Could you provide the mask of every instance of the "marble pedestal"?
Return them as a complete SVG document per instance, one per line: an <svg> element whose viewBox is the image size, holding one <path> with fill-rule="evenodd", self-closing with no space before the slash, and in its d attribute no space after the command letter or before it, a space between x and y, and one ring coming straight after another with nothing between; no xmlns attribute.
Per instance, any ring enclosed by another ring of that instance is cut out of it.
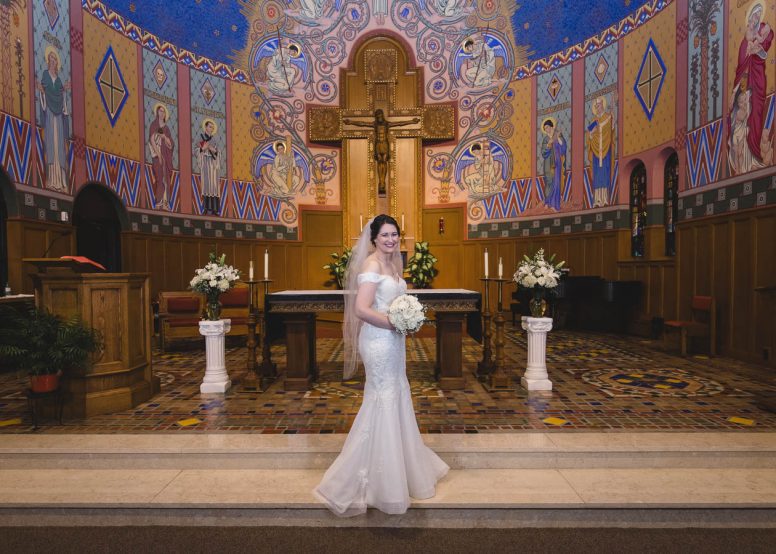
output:
<svg viewBox="0 0 776 554"><path fill-rule="evenodd" d="M523 316L522 321L522 327L527 333L527 365L526 370L521 380L521 385L529 391L534 390L548 391L552 390L552 383L549 379L546 364L546 335L552 328L552 318L537 318Z"/></svg>
<svg viewBox="0 0 776 554"><path fill-rule="evenodd" d="M225 335L231 328L231 319L222 319L215 321L204 320L199 322L199 332L205 337L206 345L206 369L200 388L200 393L224 393L232 386L225 365Z"/></svg>

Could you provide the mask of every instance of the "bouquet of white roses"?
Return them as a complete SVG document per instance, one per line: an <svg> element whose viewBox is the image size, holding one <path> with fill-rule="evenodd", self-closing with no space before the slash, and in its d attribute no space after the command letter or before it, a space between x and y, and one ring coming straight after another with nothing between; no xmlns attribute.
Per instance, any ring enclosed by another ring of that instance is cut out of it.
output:
<svg viewBox="0 0 776 554"><path fill-rule="evenodd" d="M225 264L225 253L218 259L212 251L209 255L209 262L202 268L196 270L194 276L190 282L190 286L191 290L205 294L208 298L208 301L217 301L219 295L230 289L239 278L240 272L232 266Z"/></svg>
<svg viewBox="0 0 776 554"><path fill-rule="evenodd" d="M405 294L399 296L393 300L388 310L388 319L397 331L403 335L411 334L418 331L424 323L426 309L415 296Z"/></svg>
<svg viewBox="0 0 776 554"><path fill-rule="evenodd" d="M554 261L555 257L554 253L547 261L544 257L544 250L540 249L531 257L524 255L513 277L514 281L520 286L527 288L542 287L540 288L551 289L557 287L560 277L560 270L565 262L555 263Z"/></svg>

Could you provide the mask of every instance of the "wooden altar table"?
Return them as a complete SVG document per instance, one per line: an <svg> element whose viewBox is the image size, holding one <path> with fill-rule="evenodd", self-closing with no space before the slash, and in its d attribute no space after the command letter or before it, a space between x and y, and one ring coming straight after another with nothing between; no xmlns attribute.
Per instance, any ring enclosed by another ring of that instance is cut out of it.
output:
<svg viewBox="0 0 776 554"><path fill-rule="evenodd" d="M344 292L339 290L305 290L295 291L287 290L268 294L266 308L270 314L281 316L284 322L287 351L287 366L284 390L308 390L318 375L315 341L316 313L344 311ZM468 334L477 340L481 341L481 322L480 315L481 293L464 289L410 289L408 293L417 296L420 301L436 314L436 350L435 377L443 390L464 389L462 343L463 326L465 322Z"/></svg>

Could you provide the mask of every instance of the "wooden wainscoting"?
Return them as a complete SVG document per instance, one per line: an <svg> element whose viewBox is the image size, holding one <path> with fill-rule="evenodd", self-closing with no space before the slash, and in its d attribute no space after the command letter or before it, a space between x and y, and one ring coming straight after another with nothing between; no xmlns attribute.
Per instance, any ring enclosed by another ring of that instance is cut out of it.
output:
<svg viewBox="0 0 776 554"><path fill-rule="evenodd" d="M720 353L776 367L776 323L774 317L776 310L776 208L772 207L681 222L678 229L677 270L677 310L679 318L686 319L690 314L690 298L694 295L709 295L715 298L718 321L717 325L718 349Z"/></svg>

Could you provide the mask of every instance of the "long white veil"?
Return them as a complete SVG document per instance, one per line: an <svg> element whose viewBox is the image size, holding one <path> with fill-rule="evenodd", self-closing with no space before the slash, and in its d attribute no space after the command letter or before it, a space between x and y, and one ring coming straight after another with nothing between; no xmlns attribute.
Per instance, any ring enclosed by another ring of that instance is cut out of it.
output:
<svg viewBox="0 0 776 554"><path fill-rule="evenodd" d="M371 224L374 219L370 219L362 230L359 238L352 251L345 270L345 282L344 297L345 303L343 329L344 365L344 379L350 379L356 373L359 359L358 350L358 337L362 322L355 314L355 302L358 289L358 276L368 256L374 249L371 243Z"/></svg>
<svg viewBox="0 0 776 554"><path fill-rule="evenodd" d="M345 288L344 292L345 306L343 327L344 351L344 379L350 379L355 375L360 357L358 353L358 336L363 322L356 316L355 309L356 298L359 286L358 277L364 267L366 259L375 249L371 241L371 228L375 219L389 219L380 226L386 223L394 225L399 232L398 222L388 216L381 214L368 221L351 253L345 272ZM403 268L403 262L398 247L393 254L391 262L397 275L401 276Z"/></svg>

